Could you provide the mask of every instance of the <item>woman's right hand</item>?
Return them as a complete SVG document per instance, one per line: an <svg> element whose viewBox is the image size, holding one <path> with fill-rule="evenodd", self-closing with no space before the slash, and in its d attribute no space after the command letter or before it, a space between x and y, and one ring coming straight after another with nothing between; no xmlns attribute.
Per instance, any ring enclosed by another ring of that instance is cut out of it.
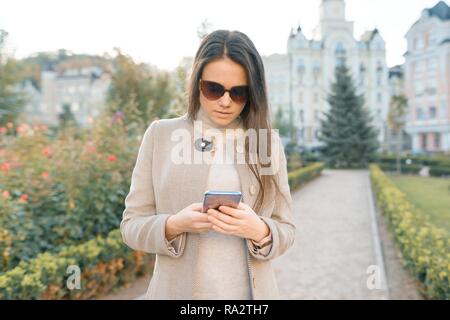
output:
<svg viewBox="0 0 450 320"><path fill-rule="evenodd" d="M206 232L212 229L212 223L209 222L207 214L202 212L203 203L193 203L180 211L174 215L169 217L166 223L166 237L169 241L174 238L180 234L185 232L200 233Z"/></svg>

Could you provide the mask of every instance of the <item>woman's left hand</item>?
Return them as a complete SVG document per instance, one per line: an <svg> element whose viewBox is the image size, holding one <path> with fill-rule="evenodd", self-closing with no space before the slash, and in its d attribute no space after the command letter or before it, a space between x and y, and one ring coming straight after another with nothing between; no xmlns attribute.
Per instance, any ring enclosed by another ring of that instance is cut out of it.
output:
<svg viewBox="0 0 450 320"><path fill-rule="evenodd" d="M266 223L257 215L251 207L244 203L240 202L237 208L226 206L219 206L219 210L211 209L207 211L208 215L208 219L212 224L213 230L224 234L237 236L258 242L269 235L270 230Z"/></svg>

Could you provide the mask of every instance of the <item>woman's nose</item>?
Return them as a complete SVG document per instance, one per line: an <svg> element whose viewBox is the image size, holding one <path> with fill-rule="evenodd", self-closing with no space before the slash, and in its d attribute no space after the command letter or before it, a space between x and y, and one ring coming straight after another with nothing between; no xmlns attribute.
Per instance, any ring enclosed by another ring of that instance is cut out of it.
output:
<svg viewBox="0 0 450 320"><path fill-rule="evenodd" d="M230 105L232 100L231 99L230 94L229 96L229 92L225 92L223 96L220 98L219 103L222 106L228 106Z"/></svg>

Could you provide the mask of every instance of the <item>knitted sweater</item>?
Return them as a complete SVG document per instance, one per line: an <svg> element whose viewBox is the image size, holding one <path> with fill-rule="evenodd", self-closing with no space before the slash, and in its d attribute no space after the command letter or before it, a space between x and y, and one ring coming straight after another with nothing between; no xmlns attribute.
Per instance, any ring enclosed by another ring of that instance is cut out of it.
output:
<svg viewBox="0 0 450 320"><path fill-rule="evenodd" d="M198 261L204 268L197 271L203 273L197 277L199 280L195 291L193 299L235 299L246 300L251 299L250 282L249 278L246 251L247 249L245 239L239 237L223 234L212 230L208 232L200 234ZM215 150L208 177L207 190L234 191L241 191L239 176L233 162L234 152L235 148L224 148L225 142L229 143L233 143L234 139L229 137L225 137L225 132L227 128L231 130L238 127L242 128L241 120L238 118L226 127L219 127L212 122L204 112L202 108L200 108L197 119L202 122L204 137L208 140L212 134L204 133L212 128L218 129L217 134L221 134L222 138L216 135L214 142L214 146Z"/></svg>

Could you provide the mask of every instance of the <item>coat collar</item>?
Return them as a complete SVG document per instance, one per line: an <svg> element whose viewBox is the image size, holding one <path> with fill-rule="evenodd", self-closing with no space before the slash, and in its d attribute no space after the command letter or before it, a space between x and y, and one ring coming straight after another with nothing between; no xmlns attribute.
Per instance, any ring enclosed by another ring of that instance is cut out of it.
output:
<svg viewBox="0 0 450 320"><path fill-rule="evenodd" d="M204 161L199 164L193 164L187 165L184 172L183 179L180 183L182 183L182 190L185 190L187 199L201 199L198 201L202 201L204 193L207 187L207 182L209 171L211 165L208 161ZM257 181L253 174L245 163L236 163L236 169L240 178L242 197L242 201L250 206L253 206L257 193ZM191 137L191 153L193 157L195 153L200 157L202 156L202 152L197 150L194 145L195 138L194 137L194 125L192 120L190 120L187 113L180 117L185 120Z"/></svg>

